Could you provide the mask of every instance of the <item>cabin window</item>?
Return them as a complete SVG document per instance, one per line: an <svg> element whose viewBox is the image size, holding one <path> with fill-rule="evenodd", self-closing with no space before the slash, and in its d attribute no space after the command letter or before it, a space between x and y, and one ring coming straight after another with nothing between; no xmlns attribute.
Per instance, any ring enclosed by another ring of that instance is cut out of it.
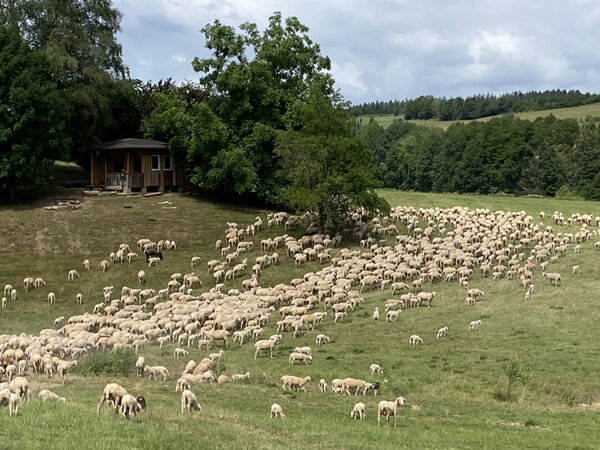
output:
<svg viewBox="0 0 600 450"><path fill-rule="evenodd" d="M164 166L163 166L165 171L171 171L172 169L172 165L171 156L169 155L165 155L164 158Z"/></svg>
<svg viewBox="0 0 600 450"><path fill-rule="evenodd" d="M158 155L152 155L151 158L151 170L155 171L159 171L160 169L160 156Z"/></svg>

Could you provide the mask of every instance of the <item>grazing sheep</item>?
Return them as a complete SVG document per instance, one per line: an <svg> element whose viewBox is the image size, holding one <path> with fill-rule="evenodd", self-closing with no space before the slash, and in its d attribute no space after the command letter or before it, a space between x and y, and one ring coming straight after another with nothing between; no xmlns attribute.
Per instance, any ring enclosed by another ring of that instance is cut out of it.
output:
<svg viewBox="0 0 600 450"><path fill-rule="evenodd" d="M47 302L50 304L54 304L56 301L56 297L54 293L55 292L49 292L47 298Z"/></svg>
<svg viewBox="0 0 600 450"><path fill-rule="evenodd" d="M157 257L150 257L148 260L148 267L150 267L154 266L158 267L158 265L161 261L161 258Z"/></svg>
<svg viewBox="0 0 600 450"><path fill-rule="evenodd" d="M257 359L257 357L261 351L265 350L269 350L270 356L272 359L273 355L273 350L277 344L277 341L269 339L270 340L261 340L257 341L254 345L255 349L254 359Z"/></svg>
<svg viewBox="0 0 600 450"><path fill-rule="evenodd" d="M169 373L166 367L162 366L146 366L145 370L148 374L148 379L154 378L154 380L158 380L158 376L162 376L163 381L166 380L169 375Z"/></svg>
<svg viewBox="0 0 600 450"><path fill-rule="evenodd" d="M321 346L330 342L330 338L327 336L323 334L320 334L316 336L316 344L317 346Z"/></svg>
<svg viewBox="0 0 600 450"><path fill-rule="evenodd" d="M7 301L6 297L2 297L1 302L1 309L6 309Z"/></svg>
<svg viewBox="0 0 600 450"><path fill-rule="evenodd" d="M378 382L371 382L373 383L367 382L364 389L363 393L365 396L368 391L373 391L375 396L377 395L378 390L380 387L380 383Z"/></svg>
<svg viewBox="0 0 600 450"><path fill-rule="evenodd" d="M99 413L104 403L107 401L113 405L117 412L121 404L121 399L128 393L122 386L116 383L110 383L105 386L103 391L102 396L97 406L97 412Z"/></svg>
<svg viewBox="0 0 600 450"><path fill-rule="evenodd" d="M76 270L73 269L68 272L68 280L73 280L76 278L80 278L80 275L77 270Z"/></svg>
<svg viewBox="0 0 600 450"><path fill-rule="evenodd" d="M441 328L438 330L436 338L438 339L442 338L446 336L448 332L448 326L444 326L446 327Z"/></svg>
<svg viewBox="0 0 600 450"><path fill-rule="evenodd" d="M579 265L575 265L573 266L572 267L572 273L573 275L577 273L580 273L581 271L580 267Z"/></svg>
<svg viewBox="0 0 600 450"><path fill-rule="evenodd" d="M271 406L270 414L270 418L279 418L283 419L286 417L281 406L277 403L273 403Z"/></svg>
<svg viewBox="0 0 600 450"><path fill-rule="evenodd" d="M190 385L188 380L186 378L182 377L177 380L176 385L175 392L179 392L180 391L182 392L186 390L186 389L190 389Z"/></svg>
<svg viewBox="0 0 600 450"><path fill-rule="evenodd" d="M470 331L478 331L481 323L481 320L477 320L471 322L469 327Z"/></svg>
<svg viewBox="0 0 600 450"><path fill-rule="evenodd" d="M209 354L209 357L211 361L211 363L214 363L219 364L220 363L224 353L224 350L222 349L217 353L213 353Z"/></svg>
<svg viewBox="0 0 600 450"><path fill-rule="evenodd" d="M137 274L138 280L140 284L141 285L145 283L145 278L146 274L144 270L139 270Z"/></svg>
<svg viewBox="0 0 600 450"><path fill-rule="evenodd" d="M137 259L138 255L139 254L132 252L128 252L126 256L128 263L131 263Z"/></svg>
<svg viewBox="0 0 600 450"><path fill-rule="evenodd" d="M371 364L370 366L370 370L372 374L378 373L382 375L383 375L383 370L379 364Z"/></svg>
<svg viewBox="0 0 600 450"><path fill-rule="evenodd" d="M320 379L319 382L319 386L320 392L324 393L327 392L328 387L327 383L324 379Z"/></svg>
<svg viewBox="0 0 600 450"><path fill-rule="evenodd" d="M250 372L246 372L245 374L234 374L231 376L231 380L235 381L238 380L246 380L250 379Z"/></svg>
<svg viewBox="0 0 600 450"><path fill-rule="evenodd" d="M182 348L175 348L174 351L174 357L179 357L188 356L189 352L186 350Z"/></svg>
<svg viewBox="0 0 600 450"><path fill-rule="evenodd" d="M294 350L294 352L301 353L308 355L312 355L312 350L310 347L306 346L304 347L296 347Z"/></svg>
<svg viewBox="0 0 600 450"><path fill-rule="evenodd" d="M102 260L100 263L100 267L103 273L104 272L107 270L108 270L110 264L108 260Z"/></svg>
<svg viewBox="0 0 600 450"><path fill-rule="evenodd" d="M39 392L38 395L41 399L43 401L50 401L48 400L64 403L67 401L64 397L61 397L54 393L48 390L44 389Z"/></svg>
<svg viewBox="0 0 600 450"><path fill-rule="evenodd" d="M83 294L81 293L77 293L76 296L76 302L80 305L82 305L83 301Z"/></svg>
<svg viewBox="0 0 600 450"><path fill-rule="evenodd" d="M417 335L411 335L409 339L409 345L415 345L422 344L423 342L423 340Z"/></svg>
<svg viewBox="0 0 600 450"><path fill-rule="evenodd" d="M396 321L398 317L402 312L401 310L389 310L386 314L386 322L391 321L391 322L395 322Z"/></svg>
<svg viewBox="0 0 600 450"><path fill-rule="evenodd" d="M542 276L548 279L550 285L559 286L561 285L561 275L557 273L552 273L544 272L543 271Z"/></svg>
<svg viewBox="0 0 600 450"><path fill-rule="evenodd" d="M13 288L10 293L10 298L12 302L16 301L17 300L17 296L18 294L17 290Z"/></svg>
<svg viewBox="0 0 600 450"><path fill-rule="evenodd" d="M8 389L0 390L0 406L8 406L9 410L9 416L18 416L18 411L20 399L18 395L12 392Z"/></svg>
<svg viewBox="0 0 600 450"><path fill-rule="evenodd" d="M135 364L137 374L140 378L144 376L145 366L145 359L143 356L139 356Z"/></svg>
<svg viewBox="0 0 600 450"><path fill-rule="evenodd" d="M10 284L6 284L4 288L4 295L7 296L8 296L13 289L14 289L13 285Z"/></svg>
<svg viewBox="0 0 600 450"><path fill-rule="evenodd" d="M380 316L379 315L379 309L377 306L374 310L372 317L373 320L379 320Z"/></svg>
<svg viewBox="0 0 600 450"><path fill-rule="evenodd" d="M351 378L347 378L342 380L342 391L350 395L352 390L356 396L360 390L363 389L363 394L366 394L365 387L367 382L363 380Z"/></svg>
<svg viewBox="0 0 600 450"><path fill-rule="evenodd" d="M198 411L202 409L200 403L199 405L196 395L188 388L182 391L181 400L181 412L183 415L186 409L190 412L193 410Z"/></svg>
<svg viewBox="0 0 600 450"><path fill-rule="evenodd" d="M397 407L405 404L406 400L402 397L398 397L394 402L387 401L380 401L378 405L378 416L377 420L378 422L378 426L380 426L380 422L381 416L385 416L387 421L389 421L389 417L392 416L394 417L394 427L396 427L396 423Z"/></svg>
<svg viewBox="0 0 600 450"><path fill-rule="evenodd" d="M305 385L312 380L310 376L304 377L300 377L285 375L280 378L280 382L282 383L282 388L285 390L290 389L290 391L296 390L297 391L301 390L306 393Z"/></svg>
<svg viewBox="0 0 600 450"><path fill-rule="evenodd" d="M146 409L146 403L144 397L135 397L129 394L125 394L121 399L121 403L119 409L120 414L128 420L131 414L135 415L145 409Z"/></svg>
<svg viewBox="0 0 600 450"><path fill-rule="evenodd" d="M200 264L201 260L202 259L198 256L193 256L191 259L191 267L193 267L199 264Z"/></svg>
<svg viewBox="0 0 600 450"><path fill-rule="evenodd" d="M312 356L302 353L300 353L294 352L290 354L289 359L289 364L292 365L297 361L301 361L308 365L310 360L312 363Z"/></svg>
<svg viewBox="0 0 600 450"><path fill-rule="evenodd" d="M474 306L476 303L476 299L473 297L472 297L468 296L470 297L466 297L465 301L465 305L468 306Z"/></svg>
<svg viewBox="0 0 600 450"><path fill-rule="evenodd" d="M351 418L356 419L364 420L365 416L365 404L361 402L355 404L350 414Z"/></svg>

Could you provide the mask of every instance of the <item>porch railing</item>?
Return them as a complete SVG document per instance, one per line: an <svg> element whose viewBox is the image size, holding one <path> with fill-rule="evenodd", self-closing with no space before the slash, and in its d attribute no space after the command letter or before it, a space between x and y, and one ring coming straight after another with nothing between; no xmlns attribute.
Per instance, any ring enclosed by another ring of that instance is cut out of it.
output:
<svg viewBox="0 0 600 450"><path fill-rule="evenodd" d="M106 175L105 184L108 187L120 187L139 188L143 187L143 173L129 172L117 172L113 173L109 173Z"/></svg>

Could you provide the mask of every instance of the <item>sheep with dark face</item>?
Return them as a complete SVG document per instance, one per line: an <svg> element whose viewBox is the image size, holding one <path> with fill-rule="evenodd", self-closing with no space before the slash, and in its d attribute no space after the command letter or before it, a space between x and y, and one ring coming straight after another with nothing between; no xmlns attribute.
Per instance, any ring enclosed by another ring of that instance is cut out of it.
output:
<svg viewBox="0 0 600 450"><path fill-rule="evenodd" d="M135 397L129 394L125 394L122 398L119 408L119 413L129 420L129 416L133 414L134 416L141 411L146 409L146 403L145 398L141 396Z"/></svg>
<svg viewBox="0 0 600 450"><path fill-rule="evenodd" d="M158 258L162 261L163 260L163 256L162 252L152 248L150 248L145 251L144 252L146 259L147 264L151 258Z"/></svg>

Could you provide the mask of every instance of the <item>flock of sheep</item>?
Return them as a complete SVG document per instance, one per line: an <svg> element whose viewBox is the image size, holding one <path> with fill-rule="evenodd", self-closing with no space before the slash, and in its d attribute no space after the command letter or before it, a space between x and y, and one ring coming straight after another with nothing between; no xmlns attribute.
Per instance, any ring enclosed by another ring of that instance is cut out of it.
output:
<svg viewBox="0 0 600 450"><path fill-rule="evenodd" d="M107 285L102 292L104 301L95 305L92 312L54 320L54 327L40 331L39 335L0 335L0 376L9 380L0 384L0 405L8 406L10 415L17 415L19 402L31 397L26 375L29 371L51 377L58 373L66 383L69 369L80 357L94 351L114 351L126 348L142 351L146 345L177 342L174 357L186 357L190 353L184 347L210 348L218 344L226 348L232 342L241 346L252 340L254 359L267 355L272 358L285 332L292 338L315 331L326 319L340 324L363 303L362 293L374 290L390 290L392 297L385 301L385 322L395 322L402 312L433 305L437 292L423 290L427 283L457 283L466 290L465 304L472 307L486 296L482 290L470 286L477 272L483 277L514 279L524 290L526 301L534 294L533 275L539 270L552 286L560 286L561 274L546 271L547 265L556 261L574 243L575 252L581 249L580 244L596 234L589 229L593 219L590 215L574 215L567 220L558 213L553 214L554 226L577 223L579 230L575 233L554 232L552 225L545 226L523 212L508 212L456 207L451 209L396 207L387 216L374 218L368 225L358 212L348 219L345 234L356 240L361 249L340 248L342 234L331 236L317 233L311 215L295 216L277 212L267 217L267 226L284 225L286 231L305 223L308 232L299 239L287 234L263 239L260 244L262 254L249 263L249 253L254 250L253 237L264 229L261 217L245 228L229 222L223 239L216 241L215 248L222 258L206 262L215 285L201 293L202 282L195 273L173 273L161 288L149 288L144 270L139 270L133 287L124 286L119 290ZM198 362L189 361L177 381L176 392L181 391L181 412L202 409L190 386L196 383L224 382L250 378L250 373L215 376L213 369L225 354L223 348ZM309 261L320 261L321 269L277 286L260 286L262 272L282 259L277 250L293 261L297 269ZM146 408L145 397L130 395L120 384L108 383L103 392L97 410L107 402L126 419ZM146 256L148 269L161 263L163 251L176 249L175 241L140 239L137 243L138 251ZM331 391L350 395L379 390L380 383L351 378L332 380ZM103 272L116 263L134 263L139 256L124 242L99 265ZM148 366L143 356L135 364L139 376L165 380L171 375L165 366ZM393 417L395 426L398 407L407 403L400 395L393 401L381 401L378 405L378 420ZM284 374L280 379L282 390L305 391L310 378ZM296 347L288 357L289 364L311 364L314 356L310 347ZM5 284L1 308L17 300L19 295L14 284ZM24 295L47 284L42 278L26 277L23 281ZM365 403L355 403L350 415L356 419L365 419ZM270 417L285 418L282 406L274 402L270 411ZM240 288L225 290L225 282L245 276ZM66 401L46 389L38 394L44 400ZM276 318L276 334L264 339L265 328ZM314 339L318 348L331 342L327 335L320 333ZM76 282L81 277L76 269L67 271L67 282ZM410 345L423 344L423 338L412 333L407 340ZM436 339L445 338L450 331L447 325L438 329ZM470 331L478 331L482 320L472 320L468 327ZM372 374L384 374L378 363L370 366ZM192 269L201 263L200 257L193 255L190 265ZM326 393L329 384L320 379L319 390ZM397 223L407 228L407 234L398 234ZM372 320L379 320L379 306L373 310ZM48 292L48 303L56 302L55 293ZM90 260L82 262L83 270L90 270ZM78 292L76 299L81 305L84 296ZM392 246L385 237L396 236Z"/></svg>

